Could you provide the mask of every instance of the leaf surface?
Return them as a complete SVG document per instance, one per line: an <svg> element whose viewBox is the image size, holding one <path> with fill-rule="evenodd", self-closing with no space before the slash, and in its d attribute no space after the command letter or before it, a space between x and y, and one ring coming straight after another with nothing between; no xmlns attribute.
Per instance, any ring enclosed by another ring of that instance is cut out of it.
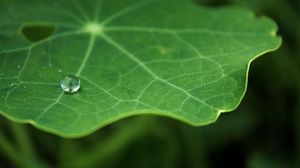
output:
<svg viewBox="0 0 300 168"><path fill-rule="evenodd" d="M66 137L75 137L85 135L108 124L128 116L143 114L154 114L168 116L198 126L204 125L214 122L221 113L234 110L239 104L245 93L249 66L252 60L265 53L277 49L281 41L276 35L276 26L274 22L264 17L257 18L249 11L233 8L212 9L199 6L187 0L74 0L57 1L49 0L5 0L0 2L0 113L17 122L30 123L39 128ZM60 87L60 81L69 74L78 76L81 80L81 88L79 92L74 94L65 94ZM34 34L40 27L56 28L53 32L47 32L47 37L41 38L32 37L33 41L24 32L28 32L30 26Z"/></svg>

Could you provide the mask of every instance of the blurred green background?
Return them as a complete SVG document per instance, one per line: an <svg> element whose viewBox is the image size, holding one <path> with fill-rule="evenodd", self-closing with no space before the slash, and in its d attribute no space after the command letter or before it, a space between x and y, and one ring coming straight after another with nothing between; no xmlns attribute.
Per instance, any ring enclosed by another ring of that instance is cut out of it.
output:
<svg viewBox="0 0 300 168"><path fill-rule="evenodd" d="M6 168L15 167L33 168L46 167L87 168L92 167L109 168L113 167L132 168L217 168L221 167L258 168L287 168L300 167L300 43L300 0L197 0L197 3L213 7L236 6L253 10L258 16L265 15L275 20L279 26L279 33L283 39L283 45L279 50L259 58L251 66L247 93L240 107L234 112L223 114L215 124L203 127L192 127L178 121L161 117L148 116L132 117L108 126L86 137L77 139L65 139L37 130L31 126L13 123L0 116L0 167Z"/></svg>

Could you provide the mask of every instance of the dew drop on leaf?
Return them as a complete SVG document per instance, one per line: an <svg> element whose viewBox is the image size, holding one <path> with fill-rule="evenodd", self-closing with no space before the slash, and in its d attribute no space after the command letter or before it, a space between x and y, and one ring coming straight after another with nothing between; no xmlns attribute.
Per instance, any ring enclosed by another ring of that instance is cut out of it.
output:
<svg viewBox="0 0 300 168"><path fill-rule="evenodd" d="M17 83L13 82L9 84L9 87L13 87L17 86Z"/></svg>
<svg viewBox="0 0 300 168"><path fill-rule="evenodd" d="M69 75L65 76L63 80L61 82L61 88L62 88L64 92L69 93L74 93L79 91L80 87L80 79L77 77L73 75Z"/></svg>

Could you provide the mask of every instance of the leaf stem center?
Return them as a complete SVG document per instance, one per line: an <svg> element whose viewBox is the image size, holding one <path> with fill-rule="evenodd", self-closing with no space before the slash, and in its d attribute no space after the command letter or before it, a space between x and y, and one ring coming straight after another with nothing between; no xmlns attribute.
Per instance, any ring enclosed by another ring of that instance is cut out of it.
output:
<svg viewBox="0 0 300 168"><path fill-rule="evenodd" d="M103 28L100 24L96 23L89 23L85 26L84 31L95 35L97 35L102 34L103 30Z"/></svg>

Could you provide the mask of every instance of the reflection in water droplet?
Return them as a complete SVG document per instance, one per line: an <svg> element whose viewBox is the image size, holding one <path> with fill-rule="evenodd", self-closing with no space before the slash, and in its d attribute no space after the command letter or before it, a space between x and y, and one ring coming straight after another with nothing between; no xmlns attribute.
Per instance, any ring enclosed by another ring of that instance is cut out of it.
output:
<svg viewBox="0 0 300 168"><path fill-rule="evenodd" d="M74 93L79 91L80 87L80 79L73 75L67 75L61 82L61 88L62 88L64 92L69 93Z"/></svg>

